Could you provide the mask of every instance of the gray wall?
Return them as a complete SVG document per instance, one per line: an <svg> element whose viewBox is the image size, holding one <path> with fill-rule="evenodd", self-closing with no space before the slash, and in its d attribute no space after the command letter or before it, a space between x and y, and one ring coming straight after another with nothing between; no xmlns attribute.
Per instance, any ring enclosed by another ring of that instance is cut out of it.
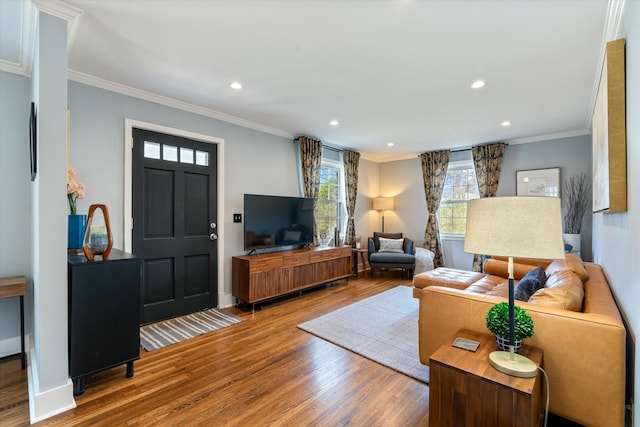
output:
<svg viewBox="0 0 640 427"><path fill-rule="evenodd" d="M516 195L515 181L516 171L521 170L560 167L561 183L574 173L583 172L591 173L591 139L589 135L523 144L513 144L506 147L501 172L497 196ZM423 245L427 214L420 158L380 163L380 191L382 195L394 196L396 201L396 209L386 214L385 229L389 231L401 231L414 240L419 245ZM464 240L455 238L443 240L443 249L446 265L451 268L470 269L472 264L472 256L463 252ZM591 260L591 215L589 212L585 217L582 236L582 255L585 260ZM470 151L452 152L451 161L471 159Z"/></svg>
<svg viewBox="0 0 640 427"><path fill-rule="evenodd" d="M219 228L223 228L223 239L219 244L226 255L223 263L224 275L223 292L231 294L231 256L243 254L243 224L232 223L232 213L243 213L243 194L248 193L299 196L294 145L291 140L242 127L207 117L146 101L75 82L69 82L69 104L71 119L71 154L70 163L77 169L77 179L87 187L85 199L78 200L78 212L86 212L92 203L105 203L109 208L112 226L114 233L114 247L123 249L124 239L124 202L123 198L124 176L124 122L126 118L224 139L224 175L219 177L225 197L218 202L224 205L224 218L218 218Z"/></svg>
<svg viewBox="0 0 640 427"><path fill-rule="evenodd" d="M625 5L622 28L615 38L626 37L626 75L627 173L627 194L628 210L623 213L596 213L593 218L593 247L594 261L602 265L626 320L631 341L629 345L630 362L627 366L628 387L632 390L640 391L640 341L637 337L640 327L640 312L638 305L640 298L640 280L636 269L640 254L640 170L637 166L640 162L640 2L628 1ZM636 405L634 409L633 425L640 426L640 411Z"/></svg>
<svg viewBox="0 0 640 427"><path fill-rule="evenodd" d="M242 193L298 194L295 170L272 165L293 164L294 154L289 140L158 105L70 82L69 96L72 118L72 149L71 160L88 189L87 199L80 202L80 210L85 211L90 203L99 200L114 207L112 215L114 221L122 208L122 141L124 117L185 129L225 139L226 174L223 178L225 189L226 272L224 288L229 289L230 256L242 253L241 225L230 223L231 213L242 211ZM640 162L640 2L627 2L620 36L627 37L627 131L628 211L622 214L593 214L593 248L589 251L583 240L583 252L592 252L594 261L602 264L634 340L631 351L640 354L635 334L640 328L640 312L636 307L640 297L640 285L633 265L640 257L638 242L640 238L640 171L632 166ZM28 174L27 130L30 80L0 71L0 275L31 275L32 227L31 185ZM357 235L367 236L379 228L379 214L370 209L370 199L379 195L397 195L397 210L387 216L387 230L400 229L421 244L426 216L419 158L381 164L361 160L358 204L356 210ZM590 137L578 137L559 140L509 146L505 153L499 195L515 194L515 170L560 167L562 180L575 171L590 170ZM0 301L0 356L16 352L19 332L16 301ZM633 357L628 368L631 383L636 390L640 387L640 366L637 357ZM101 183L93 169L112 178L111 183ZM66 335L66 328L61 328L48 340L55 340ZM635 412L633 425L640 425L640 411ZM66 219L62 214L56 221L64 229ZM584 231L592 229L585 223ZM116 242L122 243L122 233Z"/></svg>
<svg viewBox="0 0 640 427"><path fill-rule="evenodd" d="M31 191L28 123L30 111L30 82L28 78L0 71L0 147L0 277L21 276L30 276L31 221ZM19 298L0 299L0 357L15 353L20 350L19 325Z"/></svg>

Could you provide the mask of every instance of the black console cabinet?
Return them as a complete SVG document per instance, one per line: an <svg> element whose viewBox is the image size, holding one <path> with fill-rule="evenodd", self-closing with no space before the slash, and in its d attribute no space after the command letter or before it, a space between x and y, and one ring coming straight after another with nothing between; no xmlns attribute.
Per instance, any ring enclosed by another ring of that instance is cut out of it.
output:
<svg viewBox="0 0 640 427"><path fill-rule="evenodd" d="M68 319L69 373L74 385L74 395L81 395L84 391L84 376L122 364L126 364L126 377L132 377L134 372L133 362L139 358L139 347L141 260L130 254L114 249L107 260L102 260L97 256L95 261L89 261L82 255L68 255Z"/></svg>

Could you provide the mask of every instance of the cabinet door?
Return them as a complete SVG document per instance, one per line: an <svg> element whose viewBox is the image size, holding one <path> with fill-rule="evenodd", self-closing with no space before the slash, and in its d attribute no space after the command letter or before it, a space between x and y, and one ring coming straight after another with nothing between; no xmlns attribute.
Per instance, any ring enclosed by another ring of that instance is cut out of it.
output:
<svg viewBox="0 0 640 427"><path fill-rule="evenodd" d="M69 270L69 375L73 378L121 364L139 358L140 288L140 259L113 262L105 261L72 265Z"/></svg>

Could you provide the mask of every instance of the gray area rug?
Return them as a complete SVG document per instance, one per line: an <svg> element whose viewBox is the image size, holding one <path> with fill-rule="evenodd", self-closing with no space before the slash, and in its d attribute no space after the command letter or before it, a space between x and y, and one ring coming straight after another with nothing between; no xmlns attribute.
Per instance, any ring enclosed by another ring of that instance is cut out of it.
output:
<svg viewBox="0 0 640 427"><path fill-rule="evenodd" d="M412 288L405 286L398 286L394 288L301 324L298 327L317 336L423 382L429 383L429 368L420 363L418 349L418 300L412 297Z"/></svg>
<svg viewBox="0 0 640 427"><path fill-rule="evenodd" d="M140 338L141 344L145 350L151 351L192 338L196 336L223 328L243 321L244 319L238 316L237 316L215 308L195 313L147 325L140 327Z"/></svg>

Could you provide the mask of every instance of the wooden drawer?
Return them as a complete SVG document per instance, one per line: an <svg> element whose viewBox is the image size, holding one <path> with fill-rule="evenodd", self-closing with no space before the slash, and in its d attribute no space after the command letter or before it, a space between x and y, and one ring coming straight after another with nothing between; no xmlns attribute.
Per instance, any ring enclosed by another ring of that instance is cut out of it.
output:
<svg viewBox="0 0 640 427"><path fill-rule="evenodd" d="M329 260L338 258L347 257L351 258L351 247L338 247L336 248L330 248L317 251L310 253L310 262L317 262Z"/></svg>
<svg viewBox="0 0 640 427"><path fill-rule="evenodd" d="M296 253L289 256L284 257L283 264L284 267L288 267L306 264L308 264L310 260L310 253Z"/></svg>
<svg viewBox="0 0 640 427"><path fill-rule="evenodd" d="M257 273L277 269L283 267L283 257L267 257L260 259L260 258L252 260L250 264L250 273Z"/></svg>

